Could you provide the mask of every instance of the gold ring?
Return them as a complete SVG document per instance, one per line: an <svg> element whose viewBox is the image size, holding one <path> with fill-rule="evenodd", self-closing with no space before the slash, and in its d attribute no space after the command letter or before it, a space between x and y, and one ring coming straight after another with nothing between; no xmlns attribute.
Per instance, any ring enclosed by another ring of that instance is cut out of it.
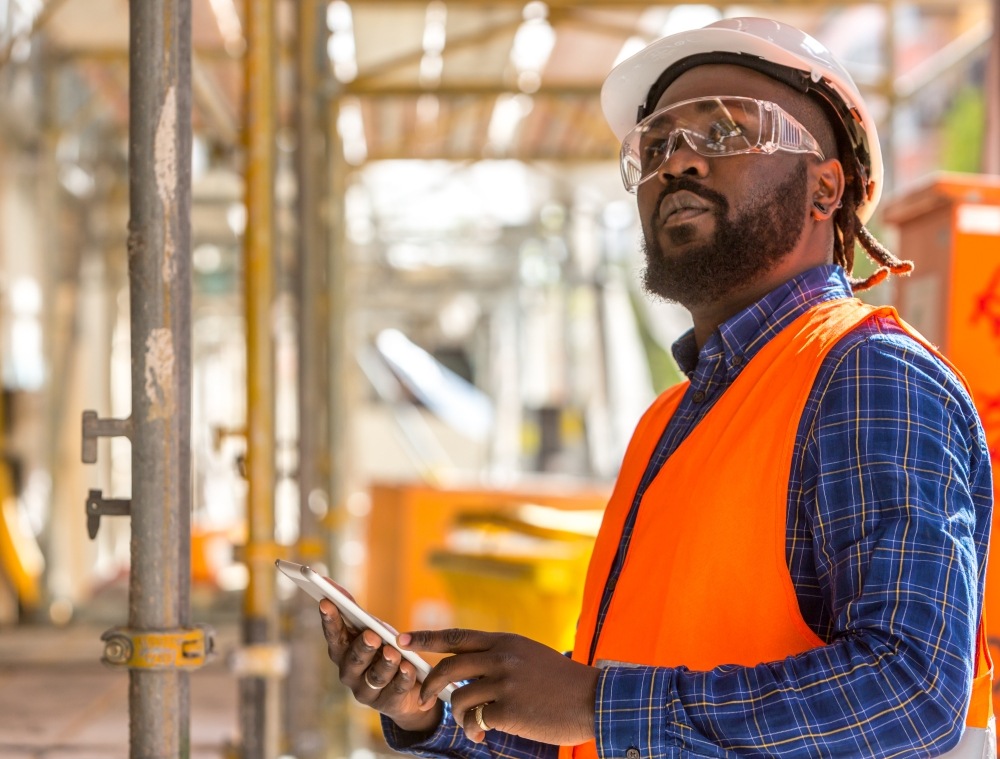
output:
<svg viewBox="0 0 1000 759"><path fill-rule="evenodd" d="M380 690L384 688L384 685L375 684L369 679L370 670L366 670L363 678L366 685L370 688L376 690Z"/></svg>
<svg viewBox="0 0 1000 759"><path fill-rule="evenodd" d="M484 732L490 732L492 729L485 721L483 717L483 709L488 704L480 704L475 707L474 712L475 721Z"/></svg>

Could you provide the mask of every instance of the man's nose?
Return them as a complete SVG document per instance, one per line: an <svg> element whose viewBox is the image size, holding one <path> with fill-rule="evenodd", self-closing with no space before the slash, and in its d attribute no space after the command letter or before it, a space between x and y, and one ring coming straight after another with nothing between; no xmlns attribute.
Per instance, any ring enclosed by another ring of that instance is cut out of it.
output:
<svg viewBox="0 0 1000 759"><path fill-rule="evenodd" d="M709 170L708 159L697 152L690 143L689 138L683 131L678 131L671 140L671 150L661 164L657 171L660 180L665 182L683 175L703 178L707 175Z"/></svg>

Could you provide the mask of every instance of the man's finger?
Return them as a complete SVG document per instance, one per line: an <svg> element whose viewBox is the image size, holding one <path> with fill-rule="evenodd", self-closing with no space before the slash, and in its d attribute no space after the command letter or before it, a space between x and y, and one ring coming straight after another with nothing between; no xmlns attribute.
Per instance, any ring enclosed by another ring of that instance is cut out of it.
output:
<svg viewBox="0 0 1000 759"><path fill-rule="evenodd" d="M458 654L443 659L430 670L423 682L420 694L420 705L425 705L433 700L447 685L464 681L480 681L497 671L497 664L493 655L481 652ZM455 704L454 698L457 693L453 695L452 703Z"/></svg>
<svg viewBox="0 0 1000 759"><path fill-rule="evenodd" d="M340 680L352 690L356 699L362 704L370 705L381 695L381 690L388 681L377 681L371 675L366 681L365 676L376 657L381 646L381 641L375 633L366 629L362 634L356 637L343 656L343 660L340 665Z"/></svg>
<svg viewBox="0 0 1000 759"><path fill-rule="evenodd" d="M402 661L395 675L387 688L395 697L400 698L404 696L412 690L416 682L416 672L412 664L408 662Z"/></svg>
<svg viewBox="0 0 1000 759"><path fill-rule="evenodd" d="M496 705L491 703L485 703L480 702L477 706L466 711L463 717L461 724L467 737L474 743L481 743L485 740L486 732L483 727L484 724L491 729L495 729L495 725L491 721L487 719L487 708L496 711ZM483 720L483 724L480 724L477 718L477 711ZM496 719L492 717L489 719Z"/></svg>
<svg viewBox="0 0 1000 759"><path fill-rule="evenodd" d="M365 674L366 681L370 687L375 686L379 688L385 688L397 674L401 658L398 651L388 646L383 646L379 653L375 654L372 661Z"/></svg>
<svg viewBox="0 0 1000 759"><path fill-rule="evenodd" d="M331 659L339 664L339 657L350 643L350 636L342 618L335 606L329 601L325 599L319 605L322 629L328 645L328 651Z"/></svg>
<svg viewBox="0 0 1000 759"><path fill-rule="evenodd" d="M339 614L334 604L329 600L324 598L319 603L319 609L324 620L332 619L335 615L339 617Z"/></svg>
<svg viewBox="0 0 1000 759"><path fill-rule="evenodd" d="M418 651L445 653L465 653L488 650L497 634L456 628L436 631L416 631L403 634L399 636L398 641L402 647Z"/></svg>
<svg viewBox="0 0 1000 759"><path fill-rule="evenodd" d="M495 701L500 694L496 684L487 679L474 681L456 690L452 696L451 703L453 716L457 724L463 725L472 714L477 705Z"/></svg>

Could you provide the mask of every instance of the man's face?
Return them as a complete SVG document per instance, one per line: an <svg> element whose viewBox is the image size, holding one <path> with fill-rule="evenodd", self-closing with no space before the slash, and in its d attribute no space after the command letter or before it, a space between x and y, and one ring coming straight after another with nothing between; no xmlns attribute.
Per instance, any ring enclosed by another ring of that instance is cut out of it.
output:
<svg viewBox="0 0 1000 759"><path fill-rule="evenodd" d="M808 175L806 157L787 153L734 155L709 158L696 154L683 140L658 173L638 186L637 197L645 244L646 264L643 284L650 294L694 308L706 305L748 286L772 269L796 247L807 217ZM671 84L657 104L658 109L683 100L710 95L742 95L775 102L795 114L784 86L750 69L728 65L703 65L688 71Z"/></svg>

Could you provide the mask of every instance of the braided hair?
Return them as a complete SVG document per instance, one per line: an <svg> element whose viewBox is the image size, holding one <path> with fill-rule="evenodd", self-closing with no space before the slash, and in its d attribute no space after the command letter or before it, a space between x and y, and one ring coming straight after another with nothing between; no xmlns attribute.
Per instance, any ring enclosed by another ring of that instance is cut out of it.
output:
<svg viewBox="0 0 1000 759"><path fill-rule="evenodd" d="M845 188L841 202L834 215L834 263L839 264L851 275L853 271L855 252L855 243L858 242L878 268L863 280L850 275L849 280L853 290L857 292L867 290L883 282L890 274L907 275L913 271L913 261L900 259L875 238L858 217L857 210L865 196L865 187L853 146L843 137L840 130L835 130L837 137L837 147L845 173Z"/></svg>

